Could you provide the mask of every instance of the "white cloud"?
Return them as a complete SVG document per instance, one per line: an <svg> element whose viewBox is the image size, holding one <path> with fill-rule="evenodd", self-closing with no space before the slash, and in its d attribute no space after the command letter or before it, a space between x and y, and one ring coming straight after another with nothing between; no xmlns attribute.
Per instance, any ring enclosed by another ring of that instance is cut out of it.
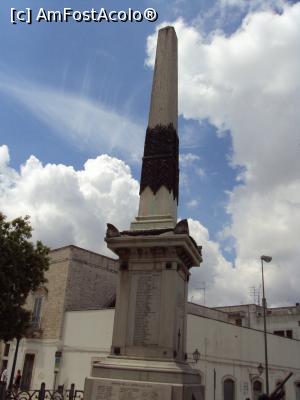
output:
<svg viewBox="0 0 300 400"><path fill-rule="evenodd" d="M210 239L208 231L199 221L188 219L189 225L190 233L199 245L203 246L202 252L203 256L203 261L198 269L197 267L191 269L191 277L189 285L189 299L193 297L193 301L203 303L203 293L200 289L205 283L206 293L206 305L227 305L229 304L247 302L248 298L248 293L249 287L255 283L256 274L250 273L246 281L241 270L233 267L232 263L228 262L223 256L218 243Z"/></svg>
<svg viewBox="0 0 300 400"><path fill-rule="evenodd" d="M273 9L282 10L285 8L286 2L283 0L250 0L252 1L246 0L218 0L216 4L216 7L223 9L230 8L228 9L234 8L238 8L242 10L250 12L250 11L259 10Z"/></svg>
<svg viewBox="0 0 300 400"><path fill-rule="evenodd" d="M108 252L105 245L104 240L107 222L113 223L120 229L128 229L129 224L134 217L138 207L138 182L132 178L130 169L124 162L106 155L102 155L94 159L89 159L82 170L77 171L72 167L60 164L51 164L43 165L36 157L31 156L21 168L19 173L8 166L9 158L7 146L0 146L0 209L10 219L22 215L30 215L32 224L34 228L34 239L39 239L52 247L59 247L64 245L73 244L99 252Z"/></svg>
<svg viewBox="0 0 300 400"><path fill-rule="evenodd" d="M184 192L190 195L191 193L191 176L197 174L201 178L205 177L205 173L204 169L198 166L200 158L197 154L191 153L179 153L180 179L180 191ZM193 207L199 203L192 199L192 200L187 203L187 207Z"/></svg>
<svg viewBox="0 0 300 400"><path fill-rule="evenodd" d="M51 247L59 247L64 245L73 244L98 252L109 254L104 241L107 222L113 223L120 229L128 229L130 223L135 217L138 207L138 182L132 178L130 169L124 162L106 155L102 155L94 159L88 159L82 170L76 171L73 167L60 164L48 164L44 165L33 155L17 171L9 167L9 151L6 145L0 147L0 209L10 219L23 215L30 215L34 233L33 240L39 239ZM207 285L207 296L217 304L221 301L220 295L224 300L224 291L218 296L213 295L212 290L216 281L223 285L220 272L225 268L230 275L230 265L221 254L218 244L210 240L207 229L197 221L189 220L190 230L195 239L204 246L204 266L192 275L192 288L197 288L200 282L205 280ZM190 294L197 300L198 296L197 291L192 289ZM195 202L190 206L196 206Z"/></svg>
<svg viewBox="0 0 300 400"><path fill-rule="evenodd" d="M77 93L71 93L65 92L59 89L55 89L33 83L20 78L10 76L0 73L0 90L8 95L25 107L38 119L53 130L53 132L72 142L72 144L80 148L92 150L98 149L102 153L113 153L122 154L128 159L135 161L140 159L143 146L144 135L145 129L125 115L112 109L108 109L103 103L92 100Z"/></svg>
<svg viewBox="0 0 300 400"><path fill-rule="evenodd" d="M195 162L200 160L200 158L198 155L191 153L184 153L179 155L179 161L181 166L183 167L187 167L194 163Z"/></svg>
<svg viewBox="0 0 300 400"><path fill-rule="evenodd" d="M244 171L239 178L243 184L234 189L229 198L228 210L232 219L232 225L225 230L234 237L236 245L235 275L230 274L224 266L224 280L227 276L227 285L215 280L214 291L219 293L232 287L232 303L246 296L244 284L234 289L236 282L247 282L247 286L258 285L260 280L259 269L259 256L265 252L273 256L273 262L266 267L266 282L270 301L275 304L299 301L300 272L299 268L300 250L298 242L300 231L300 140L299 136L300 116L300 53L299 49L300 31L300 2L292 5L285 2L270 1L267 8L257 7L255 12L249 12L238 30L229 36L219 31L212 33L208 40L196 26L189 26L180 18L174 23L179 41L179 110L184 117L200 120L207 119L216 126L220 135L230 130L233 149L231 164L242 166ZM152 65L155 34L148 38L148 64ZM277 8L281 5L281 13L275 13L271 8ZM215 259L215 270L221 264Z"/></svg>
<svg viewBox="0 0 300 400"><path fill-rule="evenodd" d="M195 199L193 199L187 202L187 206L193 208L198 206L199 204L199 202Z"/></svg>
<svg viewBox="0 0 300 400"><path fill-rule="evenodd" d="M4 145L0 147L0 167L3 168L7 165L10 159L9 154L8 147L5 145Z"/></svg>
<svg viewBox="0 0 300 400"><path fill-rule="evenodd" d="M193 21L193 25L202 31L204 35L209 38L214 35L218 31L232 31L233 28L240 24L241 20L245 15L261 11L283 12L286 6L286 0L217 0L210 3L208 7L197 15L196 16ZM179 12L177 15L181 15Z"/></svg>
<svg viewBox="0 0 300 400"><path fill-rule="evenodd" d="M1 147L0 145L0 198L5 191L5 190L9 189L13 181L17 180L17 173L11 168L9 166L10 157L8 148L6 145L2 145Z"/></svg>
<svg viewBox="0 0 300 400"><path fill-rule="evenodd" d="M196 169L195 171L198 177L202 178L206 177L206 174L204 169L202 168L196 168Z"/></svg>
<svg viewBox="0 0 300 400"><path fill-rule="evenodd" d="M111 255L105 246L104 239L107 222L113 223L120 229L127 229L134 218L138 207L138 182L133 179L129 167L119 160L105 155L87 161L82 170L77 171L72 167L60 164L49 164L43 165L36 157L32 156L22 165L19 172L9 167L9 154L7 146L0 146L0 208L10 219L20 215L30 215L34 233L33 240L40 239L51 247L59 247L64 245L73 244L98 252ZM202 301L201 294L198 289L205 282L207 303L211 305L219 305L247 301L247 295L249 287L256 284L257 272L257 265L252 263L247 264L247 279L245 279L244 266L240 262L238 268L233 268L232 264L223 257L218 243L211 240L207 229L198 221L189 219L190 232L199 245L203 245L203 256L204 260L200 268L193 268L190 284L189 298L193 297L193 301ZM278 268L274 279L281 279ZM195 207L198 203L194 201L189 206Z"/></svg>

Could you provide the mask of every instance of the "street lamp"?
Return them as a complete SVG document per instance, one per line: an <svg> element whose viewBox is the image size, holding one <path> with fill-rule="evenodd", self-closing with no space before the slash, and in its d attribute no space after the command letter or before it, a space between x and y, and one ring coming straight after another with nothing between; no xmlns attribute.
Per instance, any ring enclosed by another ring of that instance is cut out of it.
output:
<svg viewBox="0 0 300 400"><path fill-rule="evenodd" d="M193 353L193 358L196 364L199 360L200 358L200 353L197 348L196 349Z"/></svg>
<svg viewBox="0 0 300 400"><path fill-rule="evenodd" d="M264 369L261 363L260 363L257 368L258 370L259 375L262 375Z"/></svg>
<svg viewBox="0 0 300 400"><path fill-rule="evenodd" d="M269 385L268 366L268 360L267 341L266 320L266 313L267 305L265 296L264 283L264 277L263 262L269 263L272 259L272 257L264 255L260 256L261 261L262 279L262 284L263 296L262 300L263 310L264 331L264 337L265 357L265 369L266 389L266 393L269 397Z"/></svg>
<svg viewBox="0 0 300 400"><path fill-rule="evenodd" d="M259 366L258 364L257 369L259 376L261 376L264 370L264 368L261 362L260 364L259 362ZM251 382L256 380L258 377L257 373L249 373L250 380Z"/></svg>

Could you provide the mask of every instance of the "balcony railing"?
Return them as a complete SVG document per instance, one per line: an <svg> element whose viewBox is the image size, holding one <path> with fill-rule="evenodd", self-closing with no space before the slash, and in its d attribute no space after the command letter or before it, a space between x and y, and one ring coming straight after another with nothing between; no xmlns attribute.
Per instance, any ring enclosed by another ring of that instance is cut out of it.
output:
<svg viewBox="0 0 300 400"><path fill-rule="evenodd" d="M34 329L39 330L41 327L41 318L40 316L32 315L31 318L30 325L32 329Z"/></svg>

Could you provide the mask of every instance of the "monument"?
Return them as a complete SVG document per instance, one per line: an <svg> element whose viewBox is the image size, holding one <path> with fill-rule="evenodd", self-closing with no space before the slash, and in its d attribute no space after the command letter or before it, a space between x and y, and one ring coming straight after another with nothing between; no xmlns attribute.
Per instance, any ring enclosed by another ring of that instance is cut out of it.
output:
<svg viewBox="0 0 300 400"><path fill-rule="evenodd" d="M145 143L140 185L140 199L138 215L128 231L119 232L117 228L109 224L105 239L109 248L119 257L119 276L111 352L106 359L92 363L92 377L86 379L84 400L204 400L204 391L198 371L187 364L186 343L187 289L190 267L201 265L201 250L190 236L187 220L177 221L178 188L179 174L178 160L179 156L179 143L177 131L178 103L177 38L173 27L169 26L159 30L149 117Z"/></svg>

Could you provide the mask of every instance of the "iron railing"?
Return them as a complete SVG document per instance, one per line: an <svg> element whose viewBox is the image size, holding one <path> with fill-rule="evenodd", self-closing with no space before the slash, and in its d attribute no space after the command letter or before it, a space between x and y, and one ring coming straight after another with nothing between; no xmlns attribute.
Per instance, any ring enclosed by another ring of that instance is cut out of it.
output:
<svg viewBox="0 0 300 400"><path fill-rule="evenodd" d="M0 390L0 400L83 400L83 391L75 389L75 384L72 384L70 390L65 390L61 387L57 390L47 390L45 387L45 383L42 383L40 389L36 390L18 390L14 389L10 391L11 390L6 390L5 385L1 385Z"/></svg>

